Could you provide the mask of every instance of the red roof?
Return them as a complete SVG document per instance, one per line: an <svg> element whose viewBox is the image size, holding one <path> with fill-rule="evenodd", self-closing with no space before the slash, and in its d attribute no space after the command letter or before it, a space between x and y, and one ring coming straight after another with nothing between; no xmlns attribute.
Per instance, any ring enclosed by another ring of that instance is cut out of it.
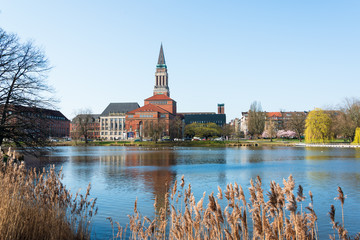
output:
<svg viewBox="0 0 360 240"><path fill-rule="evenodd" d="M155 95L146 99L145 100L145 101L156 100L174 100L172 99L166 95L164 94L158 94L156 95Z"/></svg>
<svg viewBox="0 0 360 240"><path fill-rule="evenodd" d="M137 112L152 112L167 113L171 113L166 110L158 106L152 104L148 104L144 106L136 109L129 112L127 113L130 114L135 114Z"/></svg>
<svg viewBox="0 0 360 240"><path fill-rule="evenodd" d="M281 112L268 112L266 113L268 117L282 117L282 116Z"/></svg>

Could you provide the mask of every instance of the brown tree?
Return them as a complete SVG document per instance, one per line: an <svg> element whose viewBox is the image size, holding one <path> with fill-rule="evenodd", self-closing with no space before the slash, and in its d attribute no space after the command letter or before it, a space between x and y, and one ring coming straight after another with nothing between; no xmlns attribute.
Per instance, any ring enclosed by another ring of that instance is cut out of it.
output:
<svg viewBox="0 0 360 240"><path fill-rule="evenodd" d="M341 136L349 141L353 141L355 135L355 131L357 127L360 127L360 100L356 98L346 98L340 108L340 111L334 116L333 123L333 129L332 129L335 134L336 135Z"/></svg>
<svg viewBox="0 0 360 240"><path fill-rule="evenodd" d="M267 134L270 139L271 143L273 140L273 138L277 137L276 136L277 129L274 121L270 118L270 119L266 125L266 130L265 130Z"/></svg>
<svg viewBox="0 0 360 240"><path fill-rule="evenodd" d="M251 136L256 138L263 133L265 125L265 121L266 115L265 117L265 112L262 111L261 103L256 101L255 101L251 104L250 109L248 115L248 131Z"/></svg>
<svg viewBox="0 0 360 240"><path fill-rule="evenodd" d="M184 124L182 120L179 116L176 116L174 119L170 120L170 135L172 139L177 138L182 138L183 136L183 132Z"/></svg>
<svg viewBox="0 0 360 240"><path fill-rule="evenodd" d="M166 131L166 123L162 120L145 120L143 123L143 128L144 136L146 137L150 137L153 141L157 142L157 140L164 136L164 132Z"/></svg>
<svg viewBox="0 0 360 240"><path fill-rule="evenodd" d="M221 128L221 134L223 138L224 139L228 140L227 139L231 138L231 136L235 135L235 129L234 127L229 125L230 124L224 124Z"/></svg>
<svg viewBox="0 0 360 240"><path fill-rule="evenodd" d="M33 147L46 145L47 136L43 123L41 109L52 107L53 100L48 93L51 93L51 89L46 83L46 75L50 68L47 60L43 52L38 48L34 46L32 42L21 43L16 35L7 33L0 27L0 146L6 139L20 146L31 146Z"/></svg>
<svg viewBox="0 0 360 240"><path fill-rule="evenodd" d="M304 133L305 129L305 125L306 117L307 116L306 112L293 112L288 120L286 124L287 129L291 130L295 132L296 132L299 141L301 141L301 138Z"/></svg>
<svg viewBox="0 0 360 240"><path fill-rule="evenodd" d="M78 111L76 116L72 121L74 132L72 132L72 137L76 139L80 139L84 138L85 144L87 144L89 140L89 135L91 130L92 132L93 128L93 123L95 119L93 117L91 110L87 109L83 109Z"/></svg>

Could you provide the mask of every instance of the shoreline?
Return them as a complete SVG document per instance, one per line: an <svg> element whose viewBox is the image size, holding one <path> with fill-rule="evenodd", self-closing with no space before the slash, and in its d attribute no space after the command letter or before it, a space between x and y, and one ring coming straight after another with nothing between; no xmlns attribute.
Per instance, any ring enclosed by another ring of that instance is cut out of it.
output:
<svg viewBox="0 0 360 240"><path fill-rule="evenodd" d="M284 147L317 147L340 148L360 148L360 145L353 145L349 143L323 143L325 144L315 143L312 144L295 141L275 141L271 142L269 141L243 140L241 141L196 141L174 142L125 142L121 141L93 142L89 142L87 145L83 142L61 142L53 144L52 146L109 146L148 147L260 147L264 146L269 147L273 146Z"/></svg>

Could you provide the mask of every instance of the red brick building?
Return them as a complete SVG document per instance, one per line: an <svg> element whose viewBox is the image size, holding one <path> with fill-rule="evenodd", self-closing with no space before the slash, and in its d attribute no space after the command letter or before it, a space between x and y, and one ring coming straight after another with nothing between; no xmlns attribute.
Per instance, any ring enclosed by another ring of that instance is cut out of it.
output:
<svg viewBox="0 0 360 240"><path fill-rule="evenodd" d="M69 137L70 131L70 122L60 111L49 109L16 105L12 105L7 108L8 109L7 114L8 116L5 125L18 131L28 132L30 134L31 132L45 136L49 138L58 138ZM21 129L23 130L16 130Z"/></svg>
<svg viewBox="0 0 360 240"><path fill-rule="evenodd" d="M171 120L176 117L176 101L170 98L170 93L168 85L168 74L162 44L161 46L158 61L156 66L154 91L152 96L144 100L144 106L129 112L126 115L126 127L128 138L137 138L150 137L156 132L160 132L158 137L166 136L170 136L170 130Z"/></svg>

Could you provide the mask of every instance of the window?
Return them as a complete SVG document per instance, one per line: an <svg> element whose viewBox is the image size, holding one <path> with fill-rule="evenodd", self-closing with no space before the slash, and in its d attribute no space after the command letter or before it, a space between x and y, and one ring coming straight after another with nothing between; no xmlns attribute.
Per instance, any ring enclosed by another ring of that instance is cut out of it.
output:
<svg viewBox="0 0 360 240"><path fill-rule="evenodd" d="M166 116L166 114L161 114L160 116L161 118L165 118Z"/></svg>
<svg viewBox="0 0 360 240"><path fill-rule="evenodd" d="M152 115L140 115L140 118L152 118L154 116Z"/></svg>
<svg viewBox="0 0 360 240"><path fill-rule="evenodd" d="M151 104L165 105L169 104L168 103L167 101L150 101Z"/></svg>
<svg viewBox="0 0 360 240"><path fill-rule="evenodd" d="M133 115L128 115L128 118L133 118L135 116Z"/></svg>

